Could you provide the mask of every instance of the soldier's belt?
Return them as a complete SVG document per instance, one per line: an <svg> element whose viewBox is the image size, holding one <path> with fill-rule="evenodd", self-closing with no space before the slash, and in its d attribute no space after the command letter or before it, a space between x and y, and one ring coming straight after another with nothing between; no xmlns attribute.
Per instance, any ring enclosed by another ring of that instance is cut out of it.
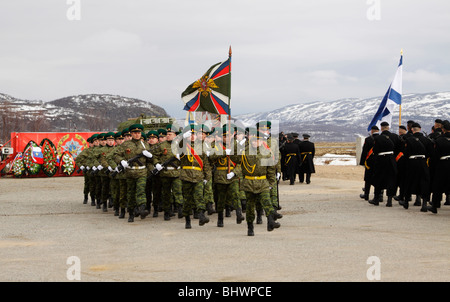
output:
<svg viewBox="0 0 450 302"><path fill-rule="evenodd" d="M289 154L285 155L287 156L294 156L298 154L295 153L291 153ZM304 154L303 152L302 154Z"/></svg>
<svg viewBox="0 0 450 302"><path fill-rule="evenodd" d="M425 157L425 155L413 155L408 157L410 158L408 159L424 159Z"/></svg>
<svg viewBox="0 0 450 302"><path fill-rule="evenodd" d="M183 166L182 169L195 170L201 171L202 169L200 167L192 166Z"/></svg>
<svg viewBox="0 0 450 302"><path fill-rule="evenodd" d="M312 154L312 152L301 152L303 153L299 153L303 155L304 154Z"/></svg>
<svg viewBox="0 0 450 302"><path fill-rule="evenodd" d="M393 154L395 153L393 151L389 151L387 152L381 152L376 155L381 156L383 156Z"/></svg>
<svg viewBox="0 0 450 302"><path fill-rule="evenodd" d="M245 179L254 180L259 180L266 179L266 175L262 175L264 176L245 176Z"/></svg>
<svg viewBox="0 0 450 302"><path fill-rule="evenodd" d="M220 170L228 170L228 167L218 167L215 169ZM231 166L230 165L230 170L233 170L235 168Z"/></svg>
<svg viewBox="0 0 450 302"><path fill-rule="evenodd" d="M450 155L446 155L448 156L444 156L439 159L441 160L450 160Z"/></svg>
<svg viewBox="0 0 450 302"><path fill-rule="evenodd" d="M145 169L147 167L145 166L140 166L136 167L132 166L134 167L127 167L128 169L137 170Z"/></svg>

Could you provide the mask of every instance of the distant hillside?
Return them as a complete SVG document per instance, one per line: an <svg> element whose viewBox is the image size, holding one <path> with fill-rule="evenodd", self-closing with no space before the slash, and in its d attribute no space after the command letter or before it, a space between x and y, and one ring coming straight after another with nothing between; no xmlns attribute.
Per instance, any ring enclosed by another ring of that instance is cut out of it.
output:
<svg viewBox="0 0 450 302"><path fill-rule="evenodd" d="M381 103L382 97L375 97L367 99L346 99L329 102L314 102L290 105L267 112L245 114L234 117L249 125L254 124L258 121L265 120L274 120L279 121L280 131L288 132L309 133L313 141L343 141L350 142L355 141L357 135L366 136L368 126ZM415 94L403 95L402 104L402 123L404 126L409 119L420 123L423 131L430 134L435 118L450 119L450 92L443 92L439 93ZM393 131L398 132L399 114L397 109L392 120Z"/></svg>
<svg viewBox="0 0 450 302"><path fill-rule="evenodd" d="M164 117L168 116L164 109L149 102L138 99L115 95L101 94L94 94L71 96L62 98L48 102L39 101L21 100L5 94L0 94L0 124L2 129L0 134L0 138L4 138L9 136L9 132L18 132L31 131L35 132L80 131L114 131L119 123L131 118L138 117L142 115L147 116Z"/></svg>

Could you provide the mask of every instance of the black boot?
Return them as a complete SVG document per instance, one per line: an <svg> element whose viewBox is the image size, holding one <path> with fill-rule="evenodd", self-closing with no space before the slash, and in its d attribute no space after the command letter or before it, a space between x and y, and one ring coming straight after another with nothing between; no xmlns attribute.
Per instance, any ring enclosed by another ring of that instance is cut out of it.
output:
<svg viewBox="0 0 450 302"><path fill-rule="evenodd" d="M403 201L399 201L399 204L405 208L406 209L408 209L409 205L410 198L409 200L406 196L405 199Z"/></svg>
<svg viewBox="0 0 450 302"><path fill-rule="evenodd" d="M237 208L236 211L236 222L237 224L241 224L241 222L245 219L242 213L242 209L241 208Z"/></svg>
<svg viewBox="0 0 450 302"><path fill-rule="evenodd" d="M120 208L116 207L114 209L114 216L119 216L119 209Z"/></svg>
<svg viewBox="0 0 450 302"><path fill-rule="evenodd" d="M368 201L369 203L374 205L377 206L380 204L378 203L382 201L382 197L379 195L376 196L375 195L373 200L370 200Z"/></svg>
<svg viewBox="0 0 450 302"><path fill-rule="evenodd" d="M218 212L218 217L217 226L219 227L223 227L224 225L223 218L224 220L224 215L223 211L219 211L221 212Z"/></svg>
<svg viewBox="0 0 450 302"><path fill-rule="evenodd" d="M422 202L422 199L420 195L416 195L416 199L414 205L415 206L421 206Z"/></svg>
<svg viewBox="0 0 450 302"><path fill-rule="evenodd" d="M206 207L208 215L211 215L215 213L214 209L213 208L212 203L207 203Z"/></svg>
<svg viewBox="0 0 450 302"><path fill-rule="evenodd" d="M85 193L84 198L83 204L87 204L88 200L88 194L86 194Z"/></svg>
<svg viewBox="0 0 450 302"><path fill-rule="evenodd" d="M246 213L246 199L242 199L241 201L242 213Z"/></svg>
<svg viewBox="0 0 450 302"><path fill-rule="evenodd" d="M179 205L178 210L178 217L179 219L183 218L183 213L182 212L183 206L181 205Z"/></svg>
<svg viewBox="0 0 450 302"><path fill-rule="evenodd" d="M128 222L134 222L134 217L135 217L134 213L134 209L130 209L128 210L129 214L129 217Z"/></svg>
<svg viewBox="0 0 450 302"><path fill-rule="evenodd" d="M170 213L166 211L164 211L164 220L167 221L171 220L170 215Z"/></svg>
<svg viewBox="0 0 450 302"><path fill-rule="evenodd" d="M199 213L199 225L202 226L206 223L210 222L209 221L209 218L205 215L204 210L200 210Z"/></svg>
<svg viewBox="0 0 450 302"><path fill-rule="evenodd" d="M103 212L107 212L108 211L107 208L107 203L105 200L103 203Z"/></svg>
<svg viewBox="0 0 450 302"><path fill-rule="evenodd" d="M154 210L153 217L158 217L158 207L156 206L153 207Z"/></svg>
<svg viewBox="0 0 450 302"><path fill-rule="evenodd" d="M91 206L95 206L96 204L95 197L93 196L91 196Z"/></svg>
<svg viewBox="0 0 450 302"><path fill-rule="evenodd" d="M185 228L187 229L191 229L191 222L190 215L186 216L185 217Z"/></svg>
<svg viewBox="0 0 450 302"><path fill-rule="evenodd" d="M369 194L360 194L360 198L365 200L368 201L369 199Z"/></svg>
<svg viewBox="0 0 450 302"><path fill-rule="evenodd" d="M248 231L247 235L250 236L254 236L254 227L252 222L247 222L248 227Z"/></svg>
<svg viewBox="0 0 450 302"><path fill-rule="evenodd" d="M273 215L275 220L280 219L284 216L283 215L277 212L277 208L275 206L274 208L274 213Z"/></svg>
<svg viewBox="0 0 450 302"><path fill-rule="evenodd" d="M97 199L96 205L96 209L101 209L101 203L100 199Z"/></svg>
<svg viewBox="0 0 450 302"><path fill-rule="evenodd" d="M428 207L427 206L428 201L424 198L422 198L422 205L420 211L423 212L427 212Z"/></svg>
<svg viewBox="0 0 450 302"><path fill-rule="evenodd" d="M231 210L229 206L226 206L225 209L225 217L231 217Z"/></svg>
<svg viewBox="0 0 450 302"><path fill-rule="evenodd" d="M125 217L126 209L125 208L121 208L120 211L119 219L123 219Z"/></svg>
<svg viewBox="0 0 450 302"><path fill-rule="evenodd" d="M109 195L108 202L108 208L112 208L113 206L113 198L110 196Z"/></svg>
<svg viewBox="0 0 450 302"><path fill-rule="evenodd" d="M446 200L444 204L445 205L450 205L450 194L448 195L446 195Z"/></svg>
<svg viewBox="0 0 450 302"><path fill-rule="evenodd" d="M147 205L143 204L139 206L139 211L141 219L145 219L145 218L149 213L147 209L146 210L146 206Z"/></svg>
<svg viewBox="0 0 450 302"><path fill-rule="evenodd" d="M392 207L392 199L393 197L392 196L388 196L388 201L387 199L386 207Z"/></svg>
<svg viewBox="0 0 450 302"><path fill-rule="evenodd" d="M279 228L280 226L280 224L274 220L273 214L271 214L267 216L267 229L268 231L272 231L275 228Z"/></svg>
<svg viewBox="0 0 450 302"><path fill-rule="evenodd" d="M262 224L263 222L262 217L263 211L262 209L260 210L256 210L257 213L256 224Z"/></svg>
<svg viewBox="0 0 450 302"><path fill-rule="evenodd" d="M433 205L429 206L427 206L427 210L435 214L437 214L437 208Z"/></svg>

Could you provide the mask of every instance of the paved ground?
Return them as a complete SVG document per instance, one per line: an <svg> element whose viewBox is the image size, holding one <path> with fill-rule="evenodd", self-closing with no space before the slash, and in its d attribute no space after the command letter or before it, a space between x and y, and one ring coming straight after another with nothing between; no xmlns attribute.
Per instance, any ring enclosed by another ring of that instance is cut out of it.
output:
<svg viewBox="0 0 450 302"><path fill-rule="evenodd" d="M211 215L211 222L201 227L195 219L191 230L184 229L184 220L176 218L163 222L163 217L138 219L132 224L114 217L111 209L106 213L82 203L83 177L26 179L0 178L0 281L68 281L79 263L81 281L181 281L219 282L228 281L250 282L275 281L369 281L368 276L375 276L378 272L381 281L450 281L450 206L443 206L438 214L421 213L417 206L405 210L396 203L389 209L384 204L375 207L360 199L363 171L361 167L347 166L318 166L310 185L296 183L291 187L284 181L280 186L280 192L283 218L279 220L282 226L272 232L266 232L266 224L256 225L254 238L246 236L246 222L236 225L234 216L225 219L225 228L216 227L217 215ZM78 262L67 262L73 255Z"/></svg>

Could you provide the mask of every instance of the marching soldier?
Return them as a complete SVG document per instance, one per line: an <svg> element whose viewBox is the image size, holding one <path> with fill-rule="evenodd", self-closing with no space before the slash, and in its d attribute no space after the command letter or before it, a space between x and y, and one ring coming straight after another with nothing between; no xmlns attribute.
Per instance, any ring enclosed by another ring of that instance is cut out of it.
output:
<svg viewBox="0 0 450 302"><path fill-rule="evenodd" d="M105 137L106 133L101 133L97 135L98 143L97 148L94 148L91 158L90 164L91 168L91 172L94 177L96 186L96 208L101 209L102 200L103 184L102 182L103 180L101 172L102 167L99 168L100 164L99 159L104 150L106 145L106 141Z"/></svg>
<svg viewBox="0 0 450 302"><path fill-rule="evenodd" d="M247 233L248 236L254 236L254 229L253 224L255 217L256 204L259 203L265 212L267 219L267 230L271 231L275 228L281 227L279 223L274 220L275 209L272 204L270 196L270 184L274 184L276 181L276 169L274 165L264 165L264 160L270 159L271 154L264 155L265 151L261 153L261 149L264 148L262 137L263 134L258 131L255 133L251 133L249 138L250 142L241 158L241 162L243 178L243 188L246 193L247 206L246 207Z"/></svg>
<svg viewBox="0 0 450 302"><path fill-rule="evenodd" d="M114 161L114 155L117 149L123 143L124 139L122 132L118 132L114 134L115 145L106 156L106 162L108 169L108 174L110 178L110 190L113 203L114 212L114 216L120 216L119 211L123 205L121 202L121 191L120 178L123 178L123 175L112 176L115 169L117 165Z"/></svg>
<svg viewBox="0 0 450 302"><path fill-rule="evenodd" d="M112 202L109 202L109 206L107 201L111 199L110 188L110 178L106 171L109 166L107 159L107 157L113 149L115 143L114 132L109 132L104 134L103 139L105 143L101 151L102 151L98 156L97 160L99 164L97 167L100 177L101 177L102 187L101 203L103 204L103 212L107 212L107 207L113 207Z"/></svg>
<svg viewBox="0 0 450 302"><path fill-rule="evenodd" d="M214 172L213 164L214 165L210 157L212 150L215 146L214 141L214 137L209 129L206 125L202 125L202 132L203 150L206 154L208 158L211 167ZM207 215L211 215L216 212L213 207L214 202L213 183L213 176L212 179L207 181L204 187L204 198L206 205Z"/></svg>
<svg viewBox="0 0 450 302"><path fill-rule="evenodd" d="M373 151L376 156L374 166L374 174L372 178L372 184L375 188L375 195L373 200L369 200L369 203L377 206L382 200L382 190L387 189L388 200L386 206L391 207L392 205L392 199L396 191L397 167L395 160L395 158L398 154L401 147L401 141L397 134L389 132L389 123L385 122L381 122L381 134L375 137Z"/></svg>
<svg viewBox="0 0 450 302"><path fill-rule="evenodd" d="M152 205L154 210L153 217L158 217L158 202L160 198L156 198L157 196L156 192L160 193L161 191L159 180L159 175L150 175L154 167L153 163L151 169L148 169L148 175L146 183L146 208L150 213ZM147 141L150 147L150 151L152 154L159 144L159 137L158 131L154 130L150 130L147 134Z"/></svg>
<svg viewBox="0 0 450 302"><path fill-rule="evenodd" d="M145 191L147 175L147 165L151 164L151 159L153 155L148 151L150 148L147 142L144 142L141 138L142 132L144 128L141 124L135 124L129 127L132 137L132 139L123 143L116 154L114 160L118 163L125 169L125 173L127 180L127 185L128 197L127 195L129 217L128 222L134 222L135 210L136 208L136 215L139 215L143 220L149 213L146 207L146 198ZM138 158L129 164L128 161Z"/></svg>
<svg viewBox="0 0 450 302"><path fill-rule="evenodd" d="M183 153L180 158L180 164L181 168L180 173L180 179L182 182L182 188L184 204L182 212L186 222L185 225L186 230L191 228L191 221L190 216L193 211L197 210L199 214L199 225L202 226L210 220L205 214L206 207L203 196L204 188L204 184L211 179L211 171L208 159L205 153L202 152L201 136L197 135L198 131L197 126L191 125L184 130L182 146Z"/></svg>
<svg viewBox="0 0 450 302"><path fill-rule="evenodd" d="M97 150L95 149L99 148L99 144L98 135L100 134L93 134L91 137L92 147L88 149L90 149L89 153L88 153L86 158L83 162L83 165L84 163L86 169L86 173L90 179L89 184L89 188L91 199L91 206L96 206L97 194L97 178L92 173L92 167L93 169L92 160Z"/></svg>
<svg viewBox="0 0 450 302"><path fill-rule="evenodd" d="M83 188L84 197L83 204L87 204L90 191L90 178L89 174L88 174L85 166L86 164L86 160L89 155L90 151L92 151L92 147L93 147L91 139L91 137L90 136L87 140L87 141L89 145L88 147L83 149L78 155L75 160L76 164L80 169L83 173L84 179L84 190ZM91 192L91 199L92 197L93 196Z"/></svg>
<svg viewBox="0 0 450 302"><path fill-rule="evenodd" d="M239 187L238 168L239 158L237 154L237 144L233 142L234 138L234 133L233 128L226 124L222 127L222 133L223 139L222 143L215 144L219 152L213 154L210 157L215 166L214 181L217 189L218 199L216 210L218 214L218 218L217 227L224 227L224 212L227 201L232 203L230 204L236 211L236 221L239 225L244 220L239 195Z"/></svg>
<svg viewBox="0 0 450 302"><path fill-rule="evenodd" d="M161 192L162 208L164 212L164 220L168 221L173 214L172 206L176 211L181 213L181 209L183 205L183 197L181 180L179 179L180 173L178 160L174 161L170 164L164 167L162 164L175 156L172 151L171 143L176 136L175 130L172 125L168 125L166 130L160 133L166 133L165 138L155 149L153 153L155 156L153 161L155 165L157 170L158 168L162 191Z"/></svg>
<svg viewBox="0 0 450 302"><path fill-rule="evenodd" d="M301 159L300 163L299 172L300 183L303 183L305 180L305 174L306 176L306 184L310 184L311 180L311 173L315 173L315 169L313 160L315 155L315 144L309 141L310 135L308 134L303 134L303 140L299 144L299 149Z"/></svg>
<svg viewBox="0 0 450 302"><path fill-rule="evenodd" d="M434 147L433 160L436 164L436 167L434 171L434 180L432 188L433 195L432 196L432 205L426 208L431 212L436 214L441 205L442 198L445 192L447 195L450 191L450 122L447 120L442 122L442 126L443 134L438 137L434 141Z"/></svg>
<svg viewBox="0 0 450 302"><path fill-rule="evenodd" d="M293 142L294 138L291 134L287 134L287 142L285 142L281 148L282 157L283 159L282 164L284 167L285 173L290 181L290 185L294 185L296 176L297 168L300 162L300 156L299 145Z"/></svg>
<svg viewBox="0 0 450 302"><path fill-rule="evenodd" d="M359 196L368 201L370 193L371 185L371 179L373 176L373 160L374 156L373 153L373 149L375 138L379 134L379 130L378 126L374 125L371 129L371 135L365 138L363 146L359 164L365 167L364 178L365 185L364 186L364 193Z"/></svg>

